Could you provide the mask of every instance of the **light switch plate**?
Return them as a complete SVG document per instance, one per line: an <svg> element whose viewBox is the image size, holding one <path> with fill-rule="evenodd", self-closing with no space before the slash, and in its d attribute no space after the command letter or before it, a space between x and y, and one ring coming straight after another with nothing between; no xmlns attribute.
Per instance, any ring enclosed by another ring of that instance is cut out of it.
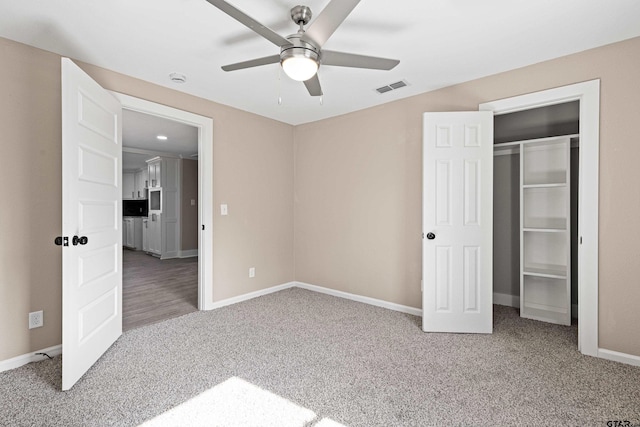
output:
<svg viewBox="0 0 640 427"><path fill-rule="evenodd" d="M227 204L222 204L220 205L221 215L224 215L222 216L228 215L228 208Z"/></svg>

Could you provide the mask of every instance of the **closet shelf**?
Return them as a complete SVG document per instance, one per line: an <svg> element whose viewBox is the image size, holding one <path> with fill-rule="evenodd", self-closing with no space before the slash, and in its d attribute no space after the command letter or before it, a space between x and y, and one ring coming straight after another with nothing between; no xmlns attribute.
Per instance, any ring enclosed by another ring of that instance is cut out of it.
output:
<svg viewBox="0 0 640 427"><path fill-rule="evenodd" d="M565 183L542 183L540 184L526 184L522 186L524 189L531 188L550 188L565 187L568 185Z"/></svg>
<svg viewBox="0 0 640 427"><path fill-rule="evenodd" d="M532 227L523 228L524 233L525 232L531 232L552 233L562 233L567 231L566 229L562 228L544 228Z"/></svg>
<svg viewBox="0 0 640 427"><path fill-rule="evenodd" d="M571 325L570 310L571 293L570 282L571 271L570 260L570 178L570 136L527 141L522 141L520 147L520 228L521 232L520 247L521 258L520 273L520 295L521 317L567 325Z"/></svg>
<svg viewBox="0 0 640 427"><path fill-rule="evenodd" d="M523 269L523 274L529 276L543 277L548 278L563 279L567 279L567 268L562 266L550 265L537 265L529 266L525 265Z"/></svg>

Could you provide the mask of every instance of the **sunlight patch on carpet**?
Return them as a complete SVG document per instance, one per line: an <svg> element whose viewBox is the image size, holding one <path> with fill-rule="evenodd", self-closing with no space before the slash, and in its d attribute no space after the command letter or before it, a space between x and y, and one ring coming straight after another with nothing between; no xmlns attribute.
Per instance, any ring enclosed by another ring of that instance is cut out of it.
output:
<svg viewBox="0 0 640 427"><path fill-rule="evenodd" d="M192 426L247 426L302 427L317 419L317 415L313 411L297 405L286 399L263 389L237 377L233 377L168 411L142 424L141 427ZM330 419L325 418L312 425L319 427L346 427Z"/></svg>

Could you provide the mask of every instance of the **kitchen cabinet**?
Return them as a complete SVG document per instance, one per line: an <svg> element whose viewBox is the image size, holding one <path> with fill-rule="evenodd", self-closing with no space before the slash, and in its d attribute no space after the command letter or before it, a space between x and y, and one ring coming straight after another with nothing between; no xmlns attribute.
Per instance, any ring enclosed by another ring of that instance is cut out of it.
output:
<svg viewBox="0 0 640 427"><path fill-rule="evenodd" d="M147 230L147 236L148 252L158 256L163 259L180 257L181 227L181 159L169 157L156 157L147 161L148 168L149 190L148 198L153 201L152 192L161 189L160 205L156 212L152 214L153 209L150 205L150 213Z"/></svg>
<svg viewBox="0 0 640 427"><path fill-rule="evenodd" d="M142 249L145 253L149 251L148 240L148 223L149 219L147 218L143 218L142 221Z"/></svg>
<svg viewBox="0 0 640 427"><path fill-rule="evenodd" d="M147 224L148 225L146 233L147 235L147 252L158 256L162 255L161 245L162 246L161 226L162 214L151 214L148 219Z"/></svg>
<svg viewBox="0 0 640 427"><path fill-rule="evenodd" d="M123 172L122 177L123 178L122 185L122 199L128 200L135 199L135 178L133 172Z"/></svg>
<svg viewBox="0 0 640 427"><path fill-rule="evenodd" d="M142 249L142 217L125 217L123 220L123 246L134 250L138 250Z"/></svg>
<svg viewBox="0 0 640 427"><path fill-rule="evenodd" d="M148 168L143 168L135 173L134 178L134 190L136 199L147 199L147 191L146 189L148 185Z"/></svg>
<svg viewBox="0 0 640 427"><path fill-rule="evenodd" d="M134 219L129 217L123 219L124 226L123 242L123 246L131 249L135 248L134 235Z"/></svg>
<svg viewBox="0 0 640 427"><path fill-rule="evenodd" d="M156 188L157 187L161 187L162 181L162 158L157 157L147 161L148 166L147 171L148 169L148 187Z"/></svg>

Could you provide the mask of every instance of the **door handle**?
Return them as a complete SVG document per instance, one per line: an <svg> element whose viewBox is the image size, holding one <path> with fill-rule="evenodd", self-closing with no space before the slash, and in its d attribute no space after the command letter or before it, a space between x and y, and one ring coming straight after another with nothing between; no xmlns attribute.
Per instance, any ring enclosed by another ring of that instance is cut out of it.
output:
<svg viewBox="0 0 640 427"><path fill-rule="evenodd" d="M86 245L88 242L88 238L85 236L80 237L76 236L75 235L72 239L72 244L75 246L79 245L78 244L82 245Z"/></svg>
<svg viewBox="0 0 640 427"><path fill-rule="evenodd" d="M430 232L428 234L427 232L426 238L430 240L434 240L436 236L435 235L434 233Z"/></svg>
<svg viewBox="0 0 640 427"><path fill-rule="evenodd" d="M54 243L59 246L69 246L69 244L68 237L65 237L59 236L54 239Z"/></svg>

